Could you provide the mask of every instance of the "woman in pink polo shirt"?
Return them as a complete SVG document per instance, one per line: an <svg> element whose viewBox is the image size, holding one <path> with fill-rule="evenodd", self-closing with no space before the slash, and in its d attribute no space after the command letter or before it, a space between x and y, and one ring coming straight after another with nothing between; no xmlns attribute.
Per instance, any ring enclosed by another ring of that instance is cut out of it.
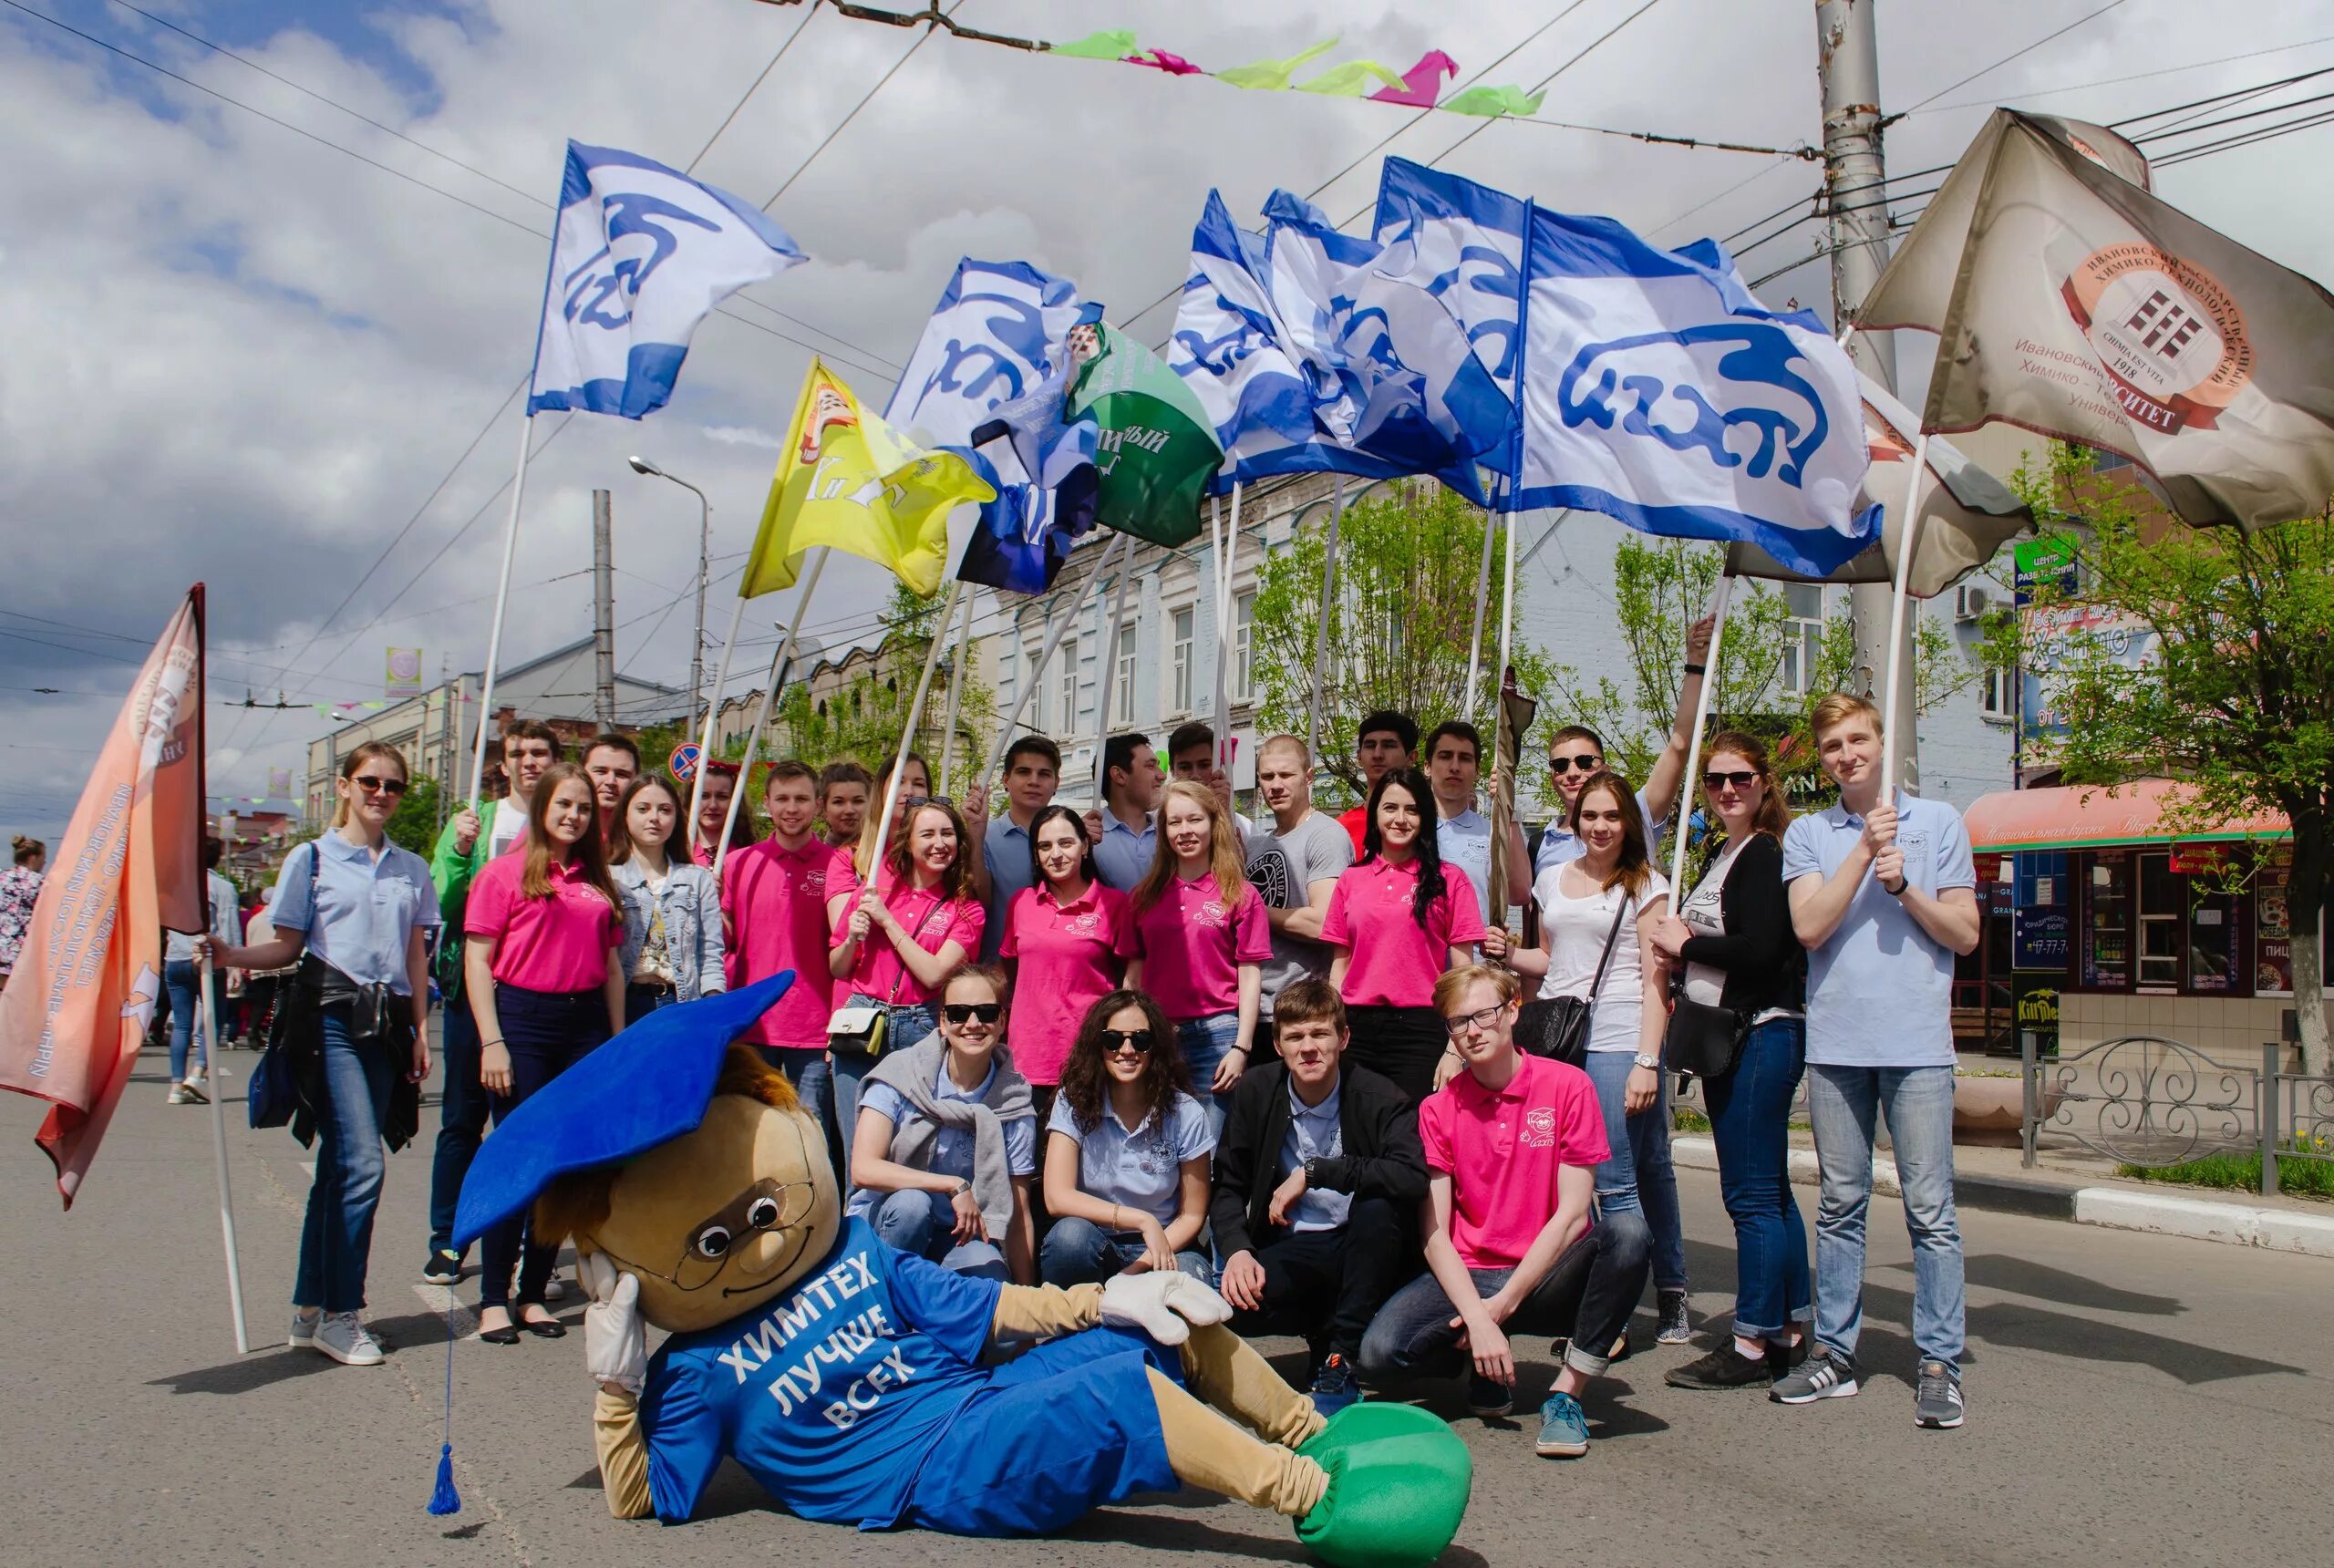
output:
<svg viewBox="0 0 2334 1568"><path fill-rule="evenodd" d="M1011 979L1010 1036L1014 1061L1037 1090L1040 1122L1048 1112L1061 1071L1089 1006L1120 986L1127 961L1137 949L1128 897L1100 882L1081 819L1074 810L1055 803L1039 810L1029 825L1033 866L1032 885L1017 893L1008 907L999 952Z"/></svg>
<svg viewBox="0 0 2334 1568"><path fill-rule="evenodd" d="M465 987L481 1045L480 1077L496 1123L576 1060L623 1027L625 1004L622 905L604 862L593 783L582 767L563 762L546 769L533 791L523 850L491 860L472 882L466 906ZM516 1344L521 1327L543 1338L561 1337L564 1329L542 1303L558 1248L527 1240L521 1263L524 1216L516 1216L490 1229L483 1237L480 1328L484 1343ZM513 1322L510 1294L514 1266L518 1267L517 1323Z"/></svg>
<svg viewBox="0 0 2334 1568"><path fill-rule="evenodd" d="M1472 882L1463 871L1441 861L1438 845L1436 801L1425 777L1415 769L1396 769L1381 776L1369 799L1362 859L1341 874L1324 918L1321 941L1337 950L1329 973L1348 1009L1349 1058L1395 1081L1415 1105L1433 1090L1436 1066L1447 1045L1447 1032L1432 1004L1435 983L1446 969L1474 962L1473 945L1488 935Z"/></svg>
<svg viewBox="0 0 2334 1568"><path fill-rule="evenodd" d="M1213 792L1194 780L1177 779L1165 788L1152 866L1130 898L1137 941L1124 977L1127 988L1147 990L1175 1030L1176 1045L1191 1081L1207 1107L1213 1130L1220 1135L1232 1094L1247 1065L1260 1006L1262 964L1271 956L1269 927L1262 898L1246 880L1241 841L1230 813Z"/></svg>

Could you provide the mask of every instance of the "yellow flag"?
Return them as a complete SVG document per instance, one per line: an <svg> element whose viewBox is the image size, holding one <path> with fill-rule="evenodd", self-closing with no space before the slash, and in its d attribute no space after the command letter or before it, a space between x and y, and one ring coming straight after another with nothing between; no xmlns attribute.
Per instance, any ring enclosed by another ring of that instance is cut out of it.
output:
<svg viewBox="0 0 2334 1568"><path fill-rule="evenodd" d="M804 551L824 545L874 562L894 573L913 593L930 598L939 588L947 552L946 520L955 505L995 500L995 492L961 457L920 449L861 406L852 391L814 357L790 428L740 591L749 598L793 585Z"/></svg>

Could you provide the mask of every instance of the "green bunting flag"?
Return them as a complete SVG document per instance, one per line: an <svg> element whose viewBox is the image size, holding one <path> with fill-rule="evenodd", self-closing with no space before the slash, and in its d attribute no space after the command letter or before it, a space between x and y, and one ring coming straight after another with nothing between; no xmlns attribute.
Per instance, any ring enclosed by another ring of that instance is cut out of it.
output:
<svg viewBox="0 0 2334 1568"><path fill-rule="evenodd" d="M1296 86L1295 90L1333 96L1362 97L1378 88L1401 89L1407 87L1403 77L1389 67L1377 61L1359 60L1339 64Z"/></svg>
<svg viewBox="0 0 2334 1568"><path fill-rule="evenodd" d="M1196 540L1201 529L1199 500L1224 459L1207 418L1189 387L1148 348L1104 324L1095 327L1101 347L1073 382L1065 413L1069 421L1091 417L1099 427L1097 518L1107 526L1163 546L1177 547Z"/></svg>
<svg viewBox="0 0 2334 1568"><path fill-rule="evenodd" d="M1049 52L1074 57L1112 60L1122 60L1137 52L1137 35L1135 29L1113 29L1099 31L1069 43L1057 43L1047 46Z"/></svg>
<svg viewBox="0 0 2334 1568"><path fill-rule="evenodd" d="M1527 93L1512 86L1477 86L1457 94L1436 106L1442 110L1492 118L1511 114L1527 116L1536 113L1544 97L1545 93Z"/></svg>
<svg viewBox="0 0 2334 1568"><path fill-rule="evenodd" d="M1337 38L1332 37L1309 47L1294 56L1280 59L1267 59L1213 72L1216 78L1236 87L1255 90L1288 90L1296 70L1336 46Z"/></svg>

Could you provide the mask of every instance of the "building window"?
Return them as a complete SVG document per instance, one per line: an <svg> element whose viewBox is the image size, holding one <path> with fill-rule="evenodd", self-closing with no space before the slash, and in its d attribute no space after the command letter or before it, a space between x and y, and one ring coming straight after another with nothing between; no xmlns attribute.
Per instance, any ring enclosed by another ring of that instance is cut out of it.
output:
<svg viewBox="0 0 2334 1568"><path fill-rule="evenodd" d="M2153 853L2138 856L2138 910L2139 939L2136 983L2139 988L2177 988L2181 975L2181 946L2186 914L2183 886L2172 871L2168 853Z"/></svg>
<svg viewBox="0 0 2334 1568"><path fill-rule="evenodd" d="M1989 665L1982 672L1979 686L1979 704L1981 716L1987 718L2006 720L2014 717L2015 682L2013 671L2007 665Z"/></svg>
<svg viewBox="0 0 2334 1568"><path fill-rule="evenodd" d="M1232 696L1234 701L1247 702L1254 697L1254 665L1253 651L1256 597L1254 592L1236 595L1233 636L1234 663Z"/></svg>
<svg viewBox="0 0 2334 1568"><path fill-rule="evenodd" d="M1057 734L1065 738L1073 734L1077 727L1078 658L1077 637L1066 636L1061 644L1058 682L1058 703L1059 719Z"/></svg>
<svg viewBox="0 0 2334 1568"><path fill-rule="evenodd" d="M1782 653L1781 683L1786 694L1807 695L1816 678L1823 626L1823 590L1816 584L1785 583L1781 590L1787 615L1782 626Z"/></svg>
<svg viewBox="0 0 2334 1568"><path fill-rule="evenodd" d="M1189 713L1193 707L1195 611L1189 606L1173 612L1171 658L1172 711L1178 715Z"/></svg>
<svg viewBox="0 0 2334 1568"><path fill-rule="evenodd" d="M1115 652L1116 668L1114 677L1114 722L1121 726L1132 725L1134 718L1134 682L1136 664L1136 623L1130 619L1118 628Z"/></svg>

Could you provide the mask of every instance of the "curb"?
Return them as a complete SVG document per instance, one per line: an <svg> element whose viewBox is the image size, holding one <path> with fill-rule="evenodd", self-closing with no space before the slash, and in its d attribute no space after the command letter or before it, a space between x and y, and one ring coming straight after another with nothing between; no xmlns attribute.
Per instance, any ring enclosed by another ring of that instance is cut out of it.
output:
<svg viewBox="0 0 2334 1568"><path fill-rule="evenodd" d="M1957 1205L2110 1228L2334 1258L2334 1217L2110 1187L2068 1187L2039 1180L1959 1174L1955 1182ZM1676 1137L1670 1145L1676 1164L1713 1172L1718 1168L1714 1144L1708 1137ZM1795 1184L1816 1185L1819 1171L1814 1151L1794 1148L1789 1155L1789 1175ZM1891 1197L1902 1193L1893 1161L1874 1159L1874 1192Z"/></svg>

